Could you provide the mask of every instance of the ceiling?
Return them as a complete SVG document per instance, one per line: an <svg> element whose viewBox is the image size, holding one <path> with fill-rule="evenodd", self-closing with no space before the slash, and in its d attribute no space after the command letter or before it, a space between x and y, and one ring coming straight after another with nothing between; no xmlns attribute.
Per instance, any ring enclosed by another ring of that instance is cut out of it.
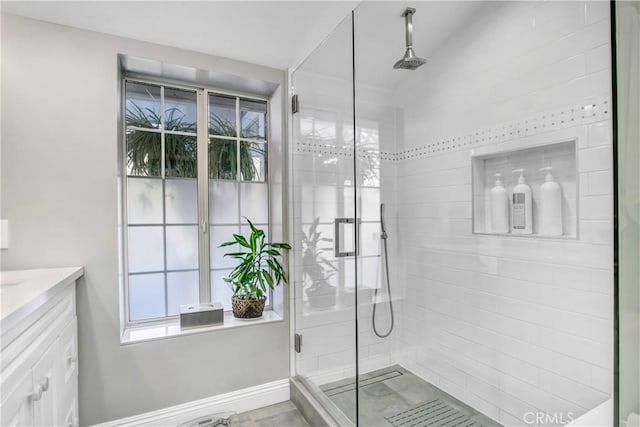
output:
<svg viewBox="0 0 640 427"><path fill-rule="evenodd" d="M281 69L294 67L313 50L358 3L356 1L96 1L1 1L2 12L88 30L201 52Z"/></svg>
<svg viewBox="0 0 640 427"><path fill-rule="evenodd" d="M422 1L418 0L372 1L95 1L0 1L2 12L60 24L239 60L281 69L295 68L306 58L303 68L314 73L342 78L351 78L351 26L350 11L355 8L356 69L358 81L375 87L393 89L412 71L395 70L391 67L404 53L404 19L400 16L405 7L409 5L418 9L413 17L414 48L417 55L428 59L456 32L489 2L475 1Z"/></svg>
<svg viewBox="0 0 640 427"><path fill-rule="evenodd" d="M359 83L378 88L393 89L408 76L423 72L429 68L429 61L434 55L456 31L462 30L467 22L483 8L487 7L487 2L477 1L414 1L409 3L402 1L366 1L357 6L355 14L355 61L356 77ZM351 78L351 31L350 22L344 22L303 64L302 68L308 72L344 79ZM416 55L427 59L427 64L415 71L393 69L393 64L405 54L405 36L404 19L400 16L408 4L416 9L413 19L413 45Z"/></svg>

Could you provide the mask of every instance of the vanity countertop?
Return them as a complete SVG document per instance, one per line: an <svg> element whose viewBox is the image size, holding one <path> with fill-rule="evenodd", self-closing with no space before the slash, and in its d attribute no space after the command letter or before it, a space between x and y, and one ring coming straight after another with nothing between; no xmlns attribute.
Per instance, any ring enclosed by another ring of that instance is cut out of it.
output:
<svg viewBox="0 0 640 427"><path fill-rule="evenodd" d="M66 268L56 268L0 271L0 330L6 331L44 304L62 290L76 281L84 272L83 267L70 267Z"/></svg>

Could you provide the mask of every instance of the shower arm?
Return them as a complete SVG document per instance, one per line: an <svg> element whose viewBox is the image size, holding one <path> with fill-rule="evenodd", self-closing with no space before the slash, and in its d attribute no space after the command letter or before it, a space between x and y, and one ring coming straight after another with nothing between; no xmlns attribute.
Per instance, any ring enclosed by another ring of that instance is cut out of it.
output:
<svg viewBox="0 0 640 427"><path fill-rule="evenodd" d="M416 9L412 8L406 8L404 12L400 15L405 18L405 30L406 48L412 48L412 33L413 29L412 24L412 15L415 13Z"/></svg>

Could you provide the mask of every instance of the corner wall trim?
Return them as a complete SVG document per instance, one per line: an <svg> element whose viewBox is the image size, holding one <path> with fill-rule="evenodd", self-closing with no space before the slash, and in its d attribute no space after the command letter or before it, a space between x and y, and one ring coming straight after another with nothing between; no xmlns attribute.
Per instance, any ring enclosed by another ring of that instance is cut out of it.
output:
<svg viewBox="0 0 640 427"><path fill-rule="evenodd" d="M129 417L98 424L94 427L148 426L169 425L177 425L201 417L223 412L235 412L239 413L290 400L290 392L289 379L287 378L239 390L181 404Z"/></svg>

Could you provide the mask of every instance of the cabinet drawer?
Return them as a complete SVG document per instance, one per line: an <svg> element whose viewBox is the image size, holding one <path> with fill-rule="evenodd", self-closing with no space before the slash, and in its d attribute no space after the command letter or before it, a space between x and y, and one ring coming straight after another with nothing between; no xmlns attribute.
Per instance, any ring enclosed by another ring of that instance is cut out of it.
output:
<svg viewBox="0 0 640 427"><path fill-rule="evenodd" d="M75 316L75 289L71 289L59 302L54 305L39 318L33 321L34 322L10 343L3 343L2 356L0 360L0 369L4 373L10 369L10 365L23 357L25 353L30 352L40 353L45 350L56 337L63 326L67 321ZM32 360L29 364L33 364L36 360Z"/></svg>

